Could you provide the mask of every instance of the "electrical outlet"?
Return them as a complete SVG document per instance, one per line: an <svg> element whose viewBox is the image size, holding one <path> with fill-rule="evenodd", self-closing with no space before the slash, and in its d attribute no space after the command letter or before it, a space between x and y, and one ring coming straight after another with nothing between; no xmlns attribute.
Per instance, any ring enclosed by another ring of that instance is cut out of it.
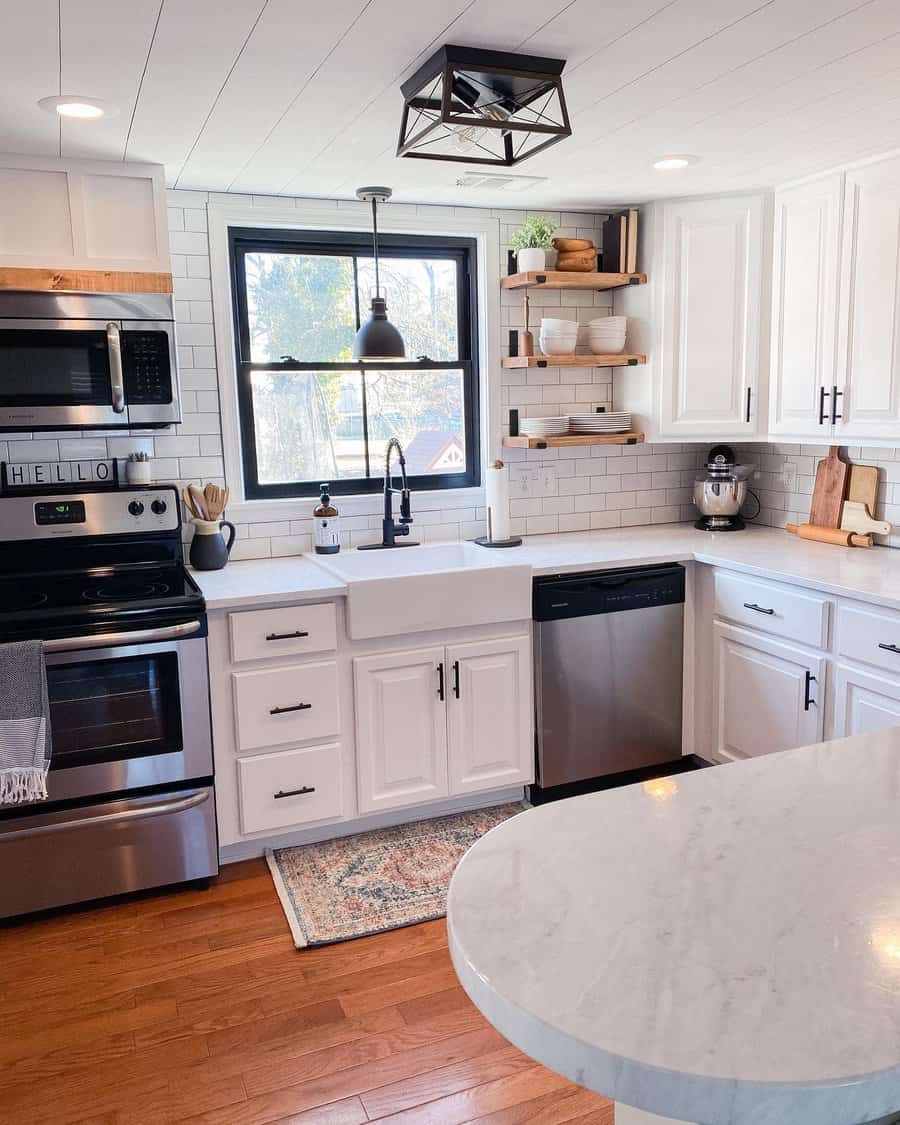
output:
<svg viewBox="0 0 900 1125"><path fill-rule="evenodd" d="M784 491L789 492L795 492L797 489L798 475L798 466L794 462L787 461L782 465L781 475Z"/></svg>
<svg viewBox="0 0 900 1125"><path fill-rule="evenodd" d="M537 498L557 495L557 475L555 466L547 465L545 466L510 466L509 479L510 497L514 499Z"/></svg>

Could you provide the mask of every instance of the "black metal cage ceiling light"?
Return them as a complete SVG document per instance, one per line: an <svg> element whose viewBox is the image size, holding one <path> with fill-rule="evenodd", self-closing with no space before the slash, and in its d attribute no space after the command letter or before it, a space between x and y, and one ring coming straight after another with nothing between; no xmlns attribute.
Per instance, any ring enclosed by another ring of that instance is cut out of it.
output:
<svg viewBox="0 0 900 1125"><path fill-rule="evenodd" d="M401 88L404 104L397 155L401 157L495 165L510 167L572 134L561 79L565 60L447 45L436 52Z"/></svg>

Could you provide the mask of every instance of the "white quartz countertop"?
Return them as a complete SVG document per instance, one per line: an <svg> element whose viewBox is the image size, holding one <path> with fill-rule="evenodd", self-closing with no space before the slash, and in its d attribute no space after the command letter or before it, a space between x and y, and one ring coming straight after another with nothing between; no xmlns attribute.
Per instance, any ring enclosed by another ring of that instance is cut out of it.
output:
<svg viewBox="0 0 900 1125"><path fill-rule="evenodd" d="M230 562L223 569L215 571L190 571L203 593L209 610L243 606L263 605L345 594L346 586L342 581L306 558L296 557Z"/></svg>
<svg viewBox="0 0 900 1125"><path fill-rule="evenodd" d="M491 1023L529 1055L576 1082L643 1111L707 1125L859 1125L900 1109L900 728L557 802L525 812L494 829L467 853L453 877L447 902L451 955L464 988Z"/></svg>
<svg viewBox="0 0 900 1125"><path fill-rule="evenodd" d="M710 533L698 531L689 523L659 526L535 536L526 539L520 548L479 550L473 557L482 558L485 568L507 563L528 564L535 575L693 560L774 578L895 608L900 607L900 550L844 548L800 540L780 529L752 527L738 533ZM212 609L339 595L348 590L343 581L310 556L229 563L221 572L193 572ZM398 574L405 558L413 565L416 548L391 553L397 556ZM355 551L348 552L354 559L367 557Z"/></svg>

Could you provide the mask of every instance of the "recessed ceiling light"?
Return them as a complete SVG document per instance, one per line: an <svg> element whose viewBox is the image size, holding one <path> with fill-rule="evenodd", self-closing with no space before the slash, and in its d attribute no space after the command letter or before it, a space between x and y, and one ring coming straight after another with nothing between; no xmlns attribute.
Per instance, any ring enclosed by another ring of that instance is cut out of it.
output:
<svg viewBox="0 0 900 1125"><path fill-rule="evenodd" d="M38 105L48 112L53 112L64 117L86 120L115 116L118 112L117 108L109 103L96 98L71 94L43 98L38 101Z"/></svg>
<svg viewBox="0 0 900 1125"><path fill-rule="evenodd" d="M685 168L698 161L698 157L686 154L670 154L662 157L653 163L653 168L657 170L677 170Z"/></svg>

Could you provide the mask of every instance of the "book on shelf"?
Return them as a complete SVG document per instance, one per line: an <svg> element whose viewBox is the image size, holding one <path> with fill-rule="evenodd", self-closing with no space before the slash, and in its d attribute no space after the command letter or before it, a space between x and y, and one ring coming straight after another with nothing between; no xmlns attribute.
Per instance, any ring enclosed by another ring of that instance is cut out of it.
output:
<svg viewBox="0 0 900 1125"><path fill-rule="evenodd" d="M609 216L602 227L602 271L609 273L633 273L637 271L638 237L638 210L630 209Z"/></svg>

